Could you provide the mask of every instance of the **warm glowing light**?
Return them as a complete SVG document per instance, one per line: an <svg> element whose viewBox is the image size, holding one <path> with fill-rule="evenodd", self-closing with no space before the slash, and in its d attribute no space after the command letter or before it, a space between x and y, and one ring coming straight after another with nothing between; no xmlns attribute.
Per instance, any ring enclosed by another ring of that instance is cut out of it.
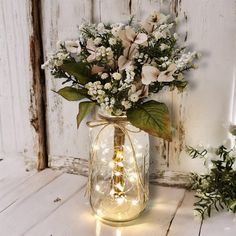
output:
<svg viewBox="0 0 236 236"><path fill-rule="evenodd" d="M122 236L121 231L118 227L116 230L116 235L114 236Z"/></svg>
<svg viewBox="0 0 236 236"><path fill-rule="evenodd" d="M120 205L124 203L125 202L125 198L123 197L120 197L116 198L117 203Z"/></svg>
<svg viewBox="0 0 236 236"><path fill-rule="evenodd" d="M93 148L95 151L99 150L99 146L98 145L94 145Z"/></svg>
<svg viewBox="0 0 236 236"><path fill-rule="evenodd" d="M118 162L117 165L117 166L121 167L125 167L124 166L122 162Z"/></svg>
<svg viewBox="0 0 236 236"><path fill-rule="evenodd" d="M137 174L135 173L131 173L129 177L129 181L131 182L135 182L137 179Z"/></svg>
<svg viewBox="0 0 236 236"><path fill-rule="evenodd" d="M116 158L123 159L123 151L117 151L116 156Z"/></svg>
<svg viewBox="0 0 236 236"><path fill-rule="evenodd" d="M95 186L96 191L100 191L100 186L98 185Z"/></svg>
<svg viewBox="0 0 236 236"><path fill-rule="evenodd" d="M117 171L113 173L115 174L113 175L117 176L121 176L122 175L121 172Z"/></svg>
<svg viewBox="0 0 236 236"><path fill-rule="evenodd" d="M101 232L101 223L97 218L96 223L96 236L100 236Z"/></svg>
<svg viewBox="0 0 236 236"><path fill-rule="evenodd" d="M137 200L132 200L132 205L138 205L139 201Z"/></svg>
<svg viewBox="0 0 236 236"><path fill-rule="evenodd" d="M110 168L114 168L114 162L112 160L110 163L109 161L109 166Z"/></svg>
<svg viewBox="0 0 236 236"><path fill-rule="evenodd" d="M101 209L97 209L97 211L96 211L98 216L102 216L103 214Z"/></svg>
<svg viewBox="0 0 236 236"><path fill-rule="evenodd" d="M115 192L113 188L110 192L110 195L113 196L114 196Z"/></svg>
<svg viewBox="0 0 236 236"><path fill-rule="evenodd" d="M125 190L124 189L124 186L121 185L121 183L119 183L114 186L117 188L121 191Z"/></svg>

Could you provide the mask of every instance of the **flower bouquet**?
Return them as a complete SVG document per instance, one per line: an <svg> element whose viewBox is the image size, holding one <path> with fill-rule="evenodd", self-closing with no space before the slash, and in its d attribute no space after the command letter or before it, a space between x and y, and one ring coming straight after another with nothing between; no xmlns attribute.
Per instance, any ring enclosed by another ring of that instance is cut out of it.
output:
<svg viewBox="0 0 236 236"><path fill-rule="evenodd" d="M170 120L167 106L160 102L148 99L151 94L160 92L165 87L169 87L172 91L175 87L181 92L186 87L187 83L184 76L184 72L195 67L193 61L197 56L197 52L185 52L185 47L179 46L177 42L178 35L174 32L175 21L168 16L155 11L143 23L134 23L133 18L126 24L119 23L115 24L84 24L80 26L80 33L78 38L74 40L60 41L57 44L57 50L42 67L49 67L54 78L63 78L65 87L56 92L69 101L78 101L85 100L79 103L79 112L77 118L77 122L78 126L85 116L92 112L93 108L97 105L106 113L116 116L126 115L129 122L140 129L154 136L158 136L167 140L171 140Z"/></svg>
<svg viewBox="0 0 236 236"><path fill-rule="evenodd" d="M138 216L145 208L148 198L148 169L149 143L147 133L171 141L171 127L168 109L166 105L150 98L151 94L160 92L164 87L168 87L172 90L176 88L181 91L188 85L184 77L184 72L196 66L192 63L197 56L196 52L185 52L185 48L177 45L177 35L174 31L175 22L170 17L154 11L143 23L134 23L132 18L128 24L82 24L78 40L58 41L57 50L42 67L49 67L54 78L64 78L62 88L57 93L69 101L79 101L79 112L77 116L77 126L98 105L100 109L100 120L88 124L91 128L100 127L96 135L90 135L91 141L88 188L91 207L100 218L111 221L128 221Z"/></svg>

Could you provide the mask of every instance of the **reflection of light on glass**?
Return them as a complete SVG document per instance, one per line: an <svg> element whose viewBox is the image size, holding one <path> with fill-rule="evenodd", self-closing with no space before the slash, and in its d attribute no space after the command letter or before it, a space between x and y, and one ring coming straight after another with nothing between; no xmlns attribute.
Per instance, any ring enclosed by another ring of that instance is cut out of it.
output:
<svg viewBox="0 0 236 236"><path fill-rule="evenodd" d="M97 209L97 215L99 216L103 216L102 210L101 209Z"/></svg>
<svg viewBox="0 0 236 236"><path fill-rule="evenodd" d="M121 230L118 228L116 230L116 235L114 236L122 236Z"/></svg>
<svg viewBox="0 0 236 236"><path fill-rule="evenodd" d="M96 220L96 236L100 236L101 230L101 223L97 218Z"/></svg>

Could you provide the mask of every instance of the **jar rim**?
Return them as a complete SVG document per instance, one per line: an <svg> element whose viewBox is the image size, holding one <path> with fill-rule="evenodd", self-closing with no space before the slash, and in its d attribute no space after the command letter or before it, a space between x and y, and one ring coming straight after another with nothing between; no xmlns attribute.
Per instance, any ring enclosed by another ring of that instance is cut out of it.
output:
<svg viewBox="0 0 236 236"><path fill-rule="evenodd" d="M98 117L102 119L108 120L119 121L128 121L127 118L127 116L125 115L118 116L107 114L100 110L98 112Z"/></svg>

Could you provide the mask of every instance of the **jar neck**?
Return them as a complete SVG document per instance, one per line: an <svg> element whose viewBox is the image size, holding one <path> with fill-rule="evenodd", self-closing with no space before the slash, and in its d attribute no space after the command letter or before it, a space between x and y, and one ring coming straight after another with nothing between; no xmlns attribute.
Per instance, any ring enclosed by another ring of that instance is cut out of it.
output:
<svg viewBox="0 0 236 236"><path fill-rule="evenodd" d="M104 111L100 109L99 108L97 115L98 113L98 117L102 119L104 119L110 121L115 121L113 122L120 121L127 121L127 117L126 115L122 115L118 116L112 115L108 113L107 113Z"/></svg>

